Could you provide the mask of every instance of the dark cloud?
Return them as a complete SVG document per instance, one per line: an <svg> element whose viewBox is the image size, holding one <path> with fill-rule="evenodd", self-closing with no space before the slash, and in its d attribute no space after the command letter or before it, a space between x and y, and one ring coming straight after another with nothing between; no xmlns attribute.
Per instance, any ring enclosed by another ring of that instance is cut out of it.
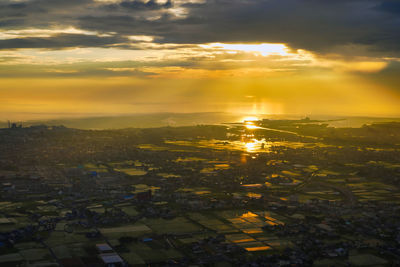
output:
<svg viewBox="0 0 400 267"><path fill-rule="evenodd" d="M155 0L150 0L146 2L136 0L132 1L123 1L117 4L111 4L104 7L111 9L115 9L114 10L119 8L135 10L158 10L166 8L169 8L173 6L171 0L169 0L166 2L161 4L156 2Z"/></svg>
<svg viewBox="0 0 400 267"><path fill-rule="evenodd" d="M19 9L26 8L27 6L27 4L25 3L12 3L8 5L7 6L11 9Z"/></svg>
<svg viewBox="0 0 400 267"><path fill-rule="evenodd" d="M374 53L390 56L398 55L400 50L400 1L386 0L266 0L208 0L201 4L185 4L180 7L186 9L187 14L184 18L173 15L171 7L176 7L173 1L159 3L153 0L145 1L136 0L110 4L101 3L90 0L32 0L21 3L6 2L0 5L0 27L6 29L14 29L28 27L74 26L79 28L101 32L116 32L119 36L132 35L148 35L157 36L156 42L189 44L215 42L271 42L288 43L291 47L305 49L320 53L342 52L346 46L364 46ZM82 35L82 46L104 46L110 39L98 38L99 43L89 41ZM15 40L2 47L11 47L14 42L18 48L38 44L32 40ZM73 43L79 43L78 39Z"/></svg>
<svg viewBox="0 0 400 267"><path fill-rule="evenodd" d="M0 40L0 50L10 49L33 48L56 49L68 48L75 47L104 47L125 41L125 38L117 37L101 37L93 35L75 34L58 34L51 37L39 38L33 38L35 37L27 38L16 38L12 39Z"/></svg>
<svg viewBox="0 0 400 267"><path fill-rule="evenodd" d="M400 39L399 32L399 17L389 17L384 13L376 9L376 5L381 2L368 0L358 1L354 0L338 1L294 0L279 1L275 0L269 1L260 0L252 1L237 1L208 1L204 4L187 5L190 9L190 16L177 24L173 32L163 36L165 42L214 42L222 41L229 42L284 42L296 48L302 48L319 52L332 52L336 47L354 44L369 45L375 49L390 52L397 52Z"/></svg>
<svg viewBox="0 0 400 267"><path fill-rule="evenodd" d="M79 27L89 30L104 32L117 32L123 35L140 35L161 36L160 42L167 35L174 32L176 28L175 21L168 15L164 15L160 18L154 21L149 21L145 19L141 18L136 18L129 15L122 15L118 16L112 15L101 16L103 17L93 16L85 16L79 18ZM192 43L191 41L186 43Z"/></svg>
<svg viewBox="0 0 400 267"><path fill-rule="evenodd" d="M389 63L389 64L385 69L379 72L374 73L370 73L358 74L361 76L365 79L367 79L374 83L387 86L389 88L390 88L395 91L400 92L400 89L398 85L400 84L400 62L398 61L393 61Z"/></svg>
<svg viewBox="0 0 400 267"><path fill-rule="evenodd" d="M396 14L400 14L400 1L396 0L388 0L390 1L385 1L381 3L377 6L378 9L383 11Z"/></svg>
<svg viewBox="0 0 400 267"><path fill-rule="evenodd" d="M10 1L2 1L0 4L0 27L7 29L13 29L30 28L34 27L39 28L44 28L67 25L74 25L76 22L77 15L85 13L89 5L93 3L92 0L70 0L66 1L62 0L31 0L19 3L14 3Z"/></svg>

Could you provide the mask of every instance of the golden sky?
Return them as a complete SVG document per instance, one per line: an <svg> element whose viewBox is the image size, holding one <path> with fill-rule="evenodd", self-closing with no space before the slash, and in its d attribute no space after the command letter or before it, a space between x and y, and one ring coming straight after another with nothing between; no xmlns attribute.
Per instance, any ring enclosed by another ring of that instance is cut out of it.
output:
<svg viewBox="0 0 400 267"><path fill-rule="evenodd" d="M324 1L290 0L286 2L275 0L190 1L90 0L79 1L43 0L5 0L0 3L0 80L1 120L56 116L143 113L162 112L230 112L252 114L267 114L400 116L400 67L398 26L400 6L396 1L373 0L369 1Z"/></svg>

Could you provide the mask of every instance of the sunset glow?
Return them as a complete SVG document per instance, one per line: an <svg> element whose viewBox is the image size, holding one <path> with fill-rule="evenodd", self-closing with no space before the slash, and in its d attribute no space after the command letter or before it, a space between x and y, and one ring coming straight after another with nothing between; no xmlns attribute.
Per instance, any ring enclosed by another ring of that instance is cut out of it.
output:
<svg viewBox="0 0 400 267"><path fill-rule="evenodd" d="M289 50L287 46L283 44L271 44L267 43L255 44L240 44L214 43L210 43L212 44L202 45L202 47L209 48L213 48L226 50L228 53L247 52L258 54L261 54L262 56L275 55L285 56L288 55L288 50Z"/></svg>
<svg viewBox="0 0 400 267"><path fill-rule="evenodd" d="M259 118L255 116L247 116L243 118L244 123L245 122L250 122L251 124L251 122L259 120Z"/></svg>
<svg viewBox="0 0 400 267"><path fill-rule="evenodd" d="M268 266L400 266L400 0L32 0L0 0L0 266Z"/></svg>
<svg viewBox="0 0 400 267"><path fill-rule="evenodd" d="M384 20L386 10L373 9L376 15L366 12L364 16L354 17L344 2L332 3L344 21L351 18L359 21L346 26L347 30L342 29L323 3L309 3L313 8L307 9L302 5L292 9L283 8L279 1L234 1L228 6L221 7L222 3L204 0L178 1L111 0L67 1L30 0L22 1L5 0L1 3L0 50L1 120L20 118L22 113L33 119L61 114L68 117L80 114L124 114L166 112L224 112L238 114L334 114L342 115L391 116L400 115L398 104L400 100L398 73L400 58L390 38L376 40L377 33L366 29L361 35L355 25L371 24L390 35L392 16ZM321 17L325 19L323 32L317 25ZM374 44L359 40L375 40Z"/></svg>

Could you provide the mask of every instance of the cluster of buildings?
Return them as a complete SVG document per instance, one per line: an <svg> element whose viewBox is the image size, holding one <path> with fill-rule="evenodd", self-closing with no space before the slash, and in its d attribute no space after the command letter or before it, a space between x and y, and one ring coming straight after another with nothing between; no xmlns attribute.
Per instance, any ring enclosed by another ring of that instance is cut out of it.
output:
<svg viewBox="0 0 400 267"><path fill-rule="evenodd" d="M150 131L154 143L139 130L101 131L84 131L54 127L0 129L0 160L0 265L41 266L183 266L193 265L264 266L400 266L400 192L396 182L400 175L400 169L393 160L400 152L395 149L372 149L358 146L324 145L278 142L266 152L221 149L233 140L214 141L211 133L203 134L218 145L218 149L203 145L191 146L199 136L185 128L181 134L182 142L169 142L155 130ZM165 135L174 130L159 130Z"/></svg>

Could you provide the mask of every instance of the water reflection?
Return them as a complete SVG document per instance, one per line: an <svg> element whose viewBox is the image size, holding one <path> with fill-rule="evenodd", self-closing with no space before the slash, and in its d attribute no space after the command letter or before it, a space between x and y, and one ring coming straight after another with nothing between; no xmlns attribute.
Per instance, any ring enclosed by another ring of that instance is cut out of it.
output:
<svg viewBox="0 0 400 267"><path fill-rule="evenodd" d="M242 136L241 140L234 141L222 140L217 140L213 139L209 140L189 141L184 141L168 140L164 142L167 144L179 145L183 146L203 148L210 148L220 150L237 150L249 153L267 153L271 152L272 145L281 145L282 142L276 142L266 141L266 139L257 139L252 136Z"/></svg>
<svg viewBox="0 0 400 267"><path fill-rule="evenodd" d="M271 145L267 143L265 139L257 140L259 139L253 139L249 140L245 140L244 143L245 148L247 152L252 153L256 152L265 151L266 148L270 148L271 146Z"/></svg>
<svg viewBox="0 0 400 267"><path fill-rule="evenodd" d="M246 128L251 130L254 129L260 129L261 127L254 125L250 124L246 124L245 126Z"/></svg>
<svg viewBox="0 0 400 267"><path fill-rule="evenodd" d="M245 128L251 130L255 129L259 129L262 127L260 127L256 125L255 125L254 121L245 121L244 124Z"/></svg>
<svg viewBox="0 0 400 267"><path fill-rule="evenodd" d="M254 152L256 147L256 143L255 142L251 142L249 143L245 143L246 150L249 152Z"/></svg>

